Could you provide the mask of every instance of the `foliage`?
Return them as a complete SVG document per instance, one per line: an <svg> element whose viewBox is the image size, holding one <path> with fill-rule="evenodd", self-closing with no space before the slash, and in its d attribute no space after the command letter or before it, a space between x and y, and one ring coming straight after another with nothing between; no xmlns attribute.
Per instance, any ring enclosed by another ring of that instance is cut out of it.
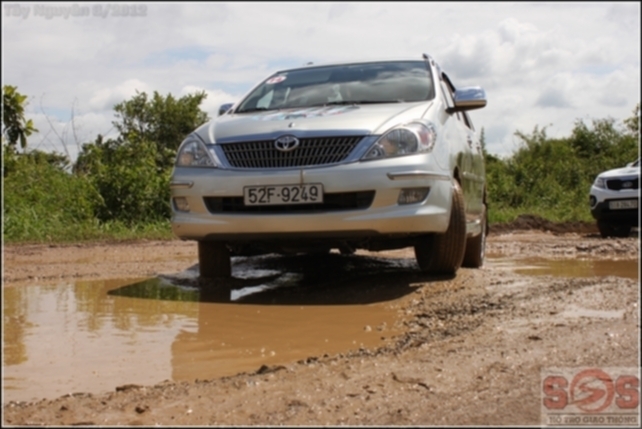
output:
<svg viewBox="0 0 642 429"><path fill-rule="evenodd" d="M112 123L120 134L118 141L122 143L132 139L132 135L156 144L156 163L162 170L172 167L178 147L184 138L195 129L207 121L209 116L199 108L207 93L203 92L187 95L177 99L170 94L164 97L155 92L150 100L145 92L139 93L129 100L121 102L114 107L117 120Z"/></svg>
<svg viewBox="0 0 642 429"><path fill-rule="evenodd" d="M2 132L9 145L16 146L19 140L21 148L26 148L27 144L27 137L33 133L39 131L34 127L32 119L26 120L24 114L24 109L26 105L27 96L20 94L15 86L5 85L3 87L2 110Z"/></svg>
<svg viewBox="0 0 642 429"><path fill-rule="evenodd" d="M74 167L75 174L85 176L100 193L103 205L95 211L100 222L119 221L129 225L144 222L156 222L170 219L171 213L169 203L170 196L169 179L178 147L186 136L209 118L199 107L206 96L204 92L185 96L177 100L170 94L164 97L155 92L150 100L144 92L114 106L117 120L113 124L120 134L117 138L104 141L103 137L99 135L95 142L84 145Z"/></svg>
<svg viewBox="0 0 642 429"><path fill-rule="evenodd" d="M593 221L588 206L588 195L590 187L597 174L609 169L621 167L639 157L638 134L634 133L630 124L635 122L630 118L625 121L626 129L618 129L613 119L602 119L594 120L591 127L580 121L576 122L570 137L558 139L548 138L545 129L534 128L531 135L518 131L514 134L521 139L521 147L507 160L487 155L486 164L490 214L490 222L511 221L520 214L535 214L554 221Z"/></svg>
<svg viewBox="0 0 642 429"><path fill-rule="evenodd" d="M33 150L19 154L14 146L7 145L3 147L3 178L15 171L19 168L19 164L18 160L21 158L26 158L30 159L37 164L48 164L55 168L63 171L68 169L70 165L68 157L62 154L55 152L46 152L38 150Z"/></svg>
<svg viewBox="0 0 642 429"><path fill-rule="evenodd" d="M139 138L121 143L115 140L104 141L99 135L95 143L84 145L74 168L76 174L87 179L99 192L102 204L96 208L96 216L99 221L104 222L117 220L129 225L141 222L153 222L169 219L171 214L169 204L169 185L170 169L160 169L156 163L158 153L156 144Z"/></svg>
<svg viewBox="0 0 642 429"><path fill-rule="evenodd" d="M141 236L170 238L169 219L171 215L169 204L169 179L176 151L182 140L197 127L208 119L206 114L198 107L207 94L203 92L176 99L170 94L164 97L155 92L150 100L144 92L115 106L116 120L114 124L120 134L117 138L105 140L99 135L94 142L84 144L70 175L68 159L61 154L36 151L18 153L14 144L35 131L31 121L24 120L24 104L26 97L19 94L14 87L7 86L3 95L3 103L11 102L11 108L3 111L4 124L19 124L19 128L7 126L6 131L10 144L3 146L4 205L3 210L4 223L3 238L7 241L39 241L85 239L98 239L106 237L132 238Z"/></svg>
<svg viewBox="0 0 642 429"><path fill-rule="evenodd" d="M626 127L628 132L634 136L639 137L640 133L640 127L639 129L640 121L640 103L637 104L633 111L633 116L624 120L624 123Z"/></svg>
<svg viewBox="0 0 642 429"><path fill-rule="evenodd" d="M49 241L61 234L77 234L84 228L89 228L95 223L94 210L101 198L91 184L82 178L73 176L59 167L48 162L46 157L35 155L11 154L12 148L4 146L4 160L10 159L12 164L12 172L4 177L3 186L3 236L10 241Z"/></svg>

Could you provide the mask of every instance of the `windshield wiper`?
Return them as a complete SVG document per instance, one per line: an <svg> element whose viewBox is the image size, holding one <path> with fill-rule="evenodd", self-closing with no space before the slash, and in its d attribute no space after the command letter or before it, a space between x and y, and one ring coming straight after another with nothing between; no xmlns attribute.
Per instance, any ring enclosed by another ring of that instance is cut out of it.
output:
<svg viewBox="0 0 642 429"><path fill-rule="evenodd" d="M348 105L369 104L377 104L394 103L398 103L404 100L342 100L340 101L333 101L322 104L322 106L341 105Z"/></svg>
<svg viewBox="0 0 642 429"><path fill-rule="evenodd" d="M265 107L255 107L255 108L240 110L233 113L245 113L261 111L276 110L278 111L280 109L272 109Z"/></svg>

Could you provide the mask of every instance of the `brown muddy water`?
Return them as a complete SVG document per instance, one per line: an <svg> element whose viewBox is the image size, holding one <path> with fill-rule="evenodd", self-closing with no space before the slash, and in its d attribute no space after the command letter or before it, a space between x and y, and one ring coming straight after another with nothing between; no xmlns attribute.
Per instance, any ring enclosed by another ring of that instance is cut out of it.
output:
<svg viewBox="0 0 642 429"><path fill-rule="evenodd" d="M417 274L413 259L394 260L352 256L325 260L321 265L312 263L297 272L291 267L306 266L309 260L281 258L267 259L268 263L253 265L252 258L242 258L235 266L233 274L237 283L231 293L222 297L201 293L197 287L197 266L175 275L148 279L121 279L3 288L3 401L31 401L79 392L101 393L125 384L151 385L166 380L174 381L204 379L255 371L262 365L284 364L313 356L330 355L382 344L383 339L393 336L399 301L412 292L411 288L374 294L372 284L388 275L409 285ZM549 275L579 277L612 275L638 279L638 261L523 261L491 259L486 264L489 269L505 269L528 275ZM342 292L326 285L339 283ZM271 291L284 291L284 295L270 295ZM362 291L350 296L348 288ZM302 294L286 295L301 288Z"/></svg>
<svg viewBox="0 0 642 429"><path fill-rule="evenodd" d="M615 276L639 280L639 259L612 260L594 260L588 259L566 260L551 260L533 258L520 260L506 259L491 259L488 265L497 269L504 269L512 271L518 274L529 275L546 275L560 277L575 277L573 278Z"/></svg>

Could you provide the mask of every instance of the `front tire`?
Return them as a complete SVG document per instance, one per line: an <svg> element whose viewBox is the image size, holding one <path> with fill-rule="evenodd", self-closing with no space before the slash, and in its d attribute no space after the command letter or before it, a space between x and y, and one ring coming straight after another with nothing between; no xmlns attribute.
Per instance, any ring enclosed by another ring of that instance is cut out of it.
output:
<svg viewBox="0 0 642 429"><path fill-rule="evenodd" d="M459 183L455 181L453 187L452 205L450 219L448 228L444 234L433 234L422 239L415 246L415 256L421 270L427 273L434 274L455 274L460 267L464 257L466 238L466 220L463 194Z"/></svg>
<svg viewBox="0 0 642 429"><path fill-rule="evenodd" d="M484 203L481 220L481 226L482 228L481 233L473 237L468 238L466 241L466 246L464 258L462 264L463 267L472 268L479 268L483 265L485 254L485 245L487 233L487 208Z"/></svg>
<svg viewBox="0 0 642 429"><path fill-rule="evenodd" d="M632 227L625 225L621 226L619 225L617 226L604 221L597 221L598 230L603 238L614 237L629 237Z"/></svg>
<svg viewBox="0 0 642 429"><path fill-rule="evenodd" d="M198 244L199 269L201 278L227 278L231 277L231 260L229 250L225 244L221 242L199 241Z"/></svg>

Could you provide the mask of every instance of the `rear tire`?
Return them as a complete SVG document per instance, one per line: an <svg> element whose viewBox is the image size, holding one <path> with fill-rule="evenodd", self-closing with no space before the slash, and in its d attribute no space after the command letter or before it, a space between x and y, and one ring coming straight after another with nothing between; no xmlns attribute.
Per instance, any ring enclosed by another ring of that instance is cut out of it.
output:
<svg viewBox="0 0 642 429"><path fill-rule="evenodd" d="M198 244L198 250L200 277L203 278L227 278L231 277L231 262L229 250L225 244L221 242L199 241Z"/></svg>
<svg viewBox="0 0 642 429"><path fill-rule="evenodd" d="M485 254L485 245L487 233L487 227L488 223L487 216L487 208L484 203L481 220L481 226L482 228L481 233L476 236L471 237L466 240L466 246L464 258L462 264L463 267L472 268L479 268L483 265Z"/></svg>
<svg viewBox="0 0 642 429"><path fill-rule="evenodd" d="M464 202L462 191L460 185L455 181L453 187L452 207L448 229L442 234L433 234L422 239L415 246L415 256L421 270L427 273L434 274L455 274L460 267L464 257L466 238L466 222Z"/></svg>

